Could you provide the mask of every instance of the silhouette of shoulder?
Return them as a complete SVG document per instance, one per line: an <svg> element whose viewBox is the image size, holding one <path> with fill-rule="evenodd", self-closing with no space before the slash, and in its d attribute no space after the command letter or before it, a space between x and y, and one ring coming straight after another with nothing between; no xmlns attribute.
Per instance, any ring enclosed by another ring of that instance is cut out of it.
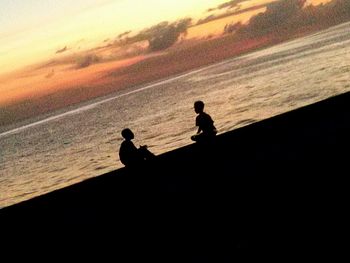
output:
<svg viewBox="0 0 350 263"><path fill-rule="evenodd" d="M121 143L119 154L120 160L124 165L131 165L140 161L138 150L132 141L126 140Z"/></svg>
<svg viewBox="0 0 350 263"><path fill-rule="evenodd" d="M198 115L196 118L196 126L199 126L203 131L204 132L209 132L216 128L214 127L213 123L215 122L212 119L210 115L204 112L203 112L199 114Z"/></svg>

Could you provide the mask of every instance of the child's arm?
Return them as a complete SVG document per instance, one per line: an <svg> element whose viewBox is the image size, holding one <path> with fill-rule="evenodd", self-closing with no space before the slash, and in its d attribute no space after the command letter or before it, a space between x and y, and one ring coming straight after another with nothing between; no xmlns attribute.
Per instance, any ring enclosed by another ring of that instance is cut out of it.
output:
<svg viewBox="0 0 350 263"><path fill-rule="evenodd" d="M196 126L198 126L197 134L199 134L202 130L200 122L199 115L198 115L196 119Z"/></svg>

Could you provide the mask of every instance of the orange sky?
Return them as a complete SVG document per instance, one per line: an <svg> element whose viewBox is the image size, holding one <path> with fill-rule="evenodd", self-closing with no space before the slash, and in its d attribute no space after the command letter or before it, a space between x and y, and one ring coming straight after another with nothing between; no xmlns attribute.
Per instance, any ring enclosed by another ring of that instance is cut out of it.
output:
<svg viewBox="0 0 350 263"><path fill-rule="evenodd" d="M103 23L111 22L114 18L118 21L118 16L109 17L116 1L100 1L100 5L81 13L77 16L70 16L67 22L62 25L62 20L58 20L33 31L29 35L34 39L21 39L20 37L27 33L26 31L8 35L5 39L9 42L0 42L0 56L2 52L11 52L5 56L3 54L0 63L0 68L4 72L10 69L14 69L26 64L34 64L40 61L58 56L54 52L66 46L78 50L80 45L85 45L85 48L90 48L97 45L101 45L101 40L109 36L114 31L117 35L117 27L109 28L107 24L103 26ZM78 70L74 69L72 64L57 65L50 68L28 69L17 74L13 74L0 75L1 84L0 89L1 94L0 99L0 106L16 100L48 93L63 88L73 88L87 82L91 83L97 79L102 72L139 61L142 57L137 58L131 59L116 62L102 63ZM242 14L238 16L224 18L194 27L191 27L188 31L187 38L196 38L205 37L209 35L222 34L224 26L229 23L241 21L245 22L253 15L265 10L261 9ZM175 9L175 4L168 10L169 14L162 14L171 21L189 14L202 18L209 14L203 13L204 7L214 7L226 1L219 0L200 0L202 9L190 5L187 10L188 13L176 14L171 13L171 9ZM85 26L81 27L82 21L92 20L95 15L100 15L102 10L108 19L103 22L97 23L92 27ZM245 3L242 7L243 8L269 2L272 0L253 0ZM130 1L121 0L117 6L121 7L120 3L124 4L125 12L131 9ZM325 3L331 0L312 0L313 4ZM156 4L161 0L152 0ZM177 6L183 0L177 0ZM145 20L142 24L140 19L141 26L146 24ZM78 34L78 30L82 30L82 28L86 28ZM155 18L153 25L158 21ZM139 12L146 12L140 9ZM197 0L192 0L194 4ZM103 31L102 28L108 28ZM64 35L63 39L59 38Z"/></svg>
<svg viewBox="0 0 350 263"><path fill-rule="evenodd" d="M0 36L1 40L0 45L0 74L27 65L52 57L57 50L67 46L78 49L80 47L86 49L99 45L107 38L114 38L119 34L127 30L136 31L153 25L165 20L172 21L187 16L199 18L208 7L215 6L223 2L223 0L123 0L28 0L1 0L0 5Z"/></svg>
<svg viewBox="0 0 350 263"><path fill-rule="evenodd" d="M71 64L63 65L57 65L49 69L47 68L42 68L35 70L24 71L20 74L15 74L9 77L0 78L0 80L3 86L1 90L0 105L5 105L12 102L26 98L32 98L49 94L61 90L78 88L87 83L92 86L104 80L101 79L105 72L111 71L121 67L133 64L143 59L142 56L132 58L118 61L104 63L100 63L84 68L77 70L73 68Z"/></svg>
<svg viewBox="0 0 350 263"><path fill-rule="evenodd" d="M67 46L74 50L91 48L101 44L103 39L116 37L119 33L129 30L138 30L165 20L171 21L188 16L198 19L207 16L206 11L209 7L215 7L227 1L221 0L147 0L147 5L143 4L141 9L140 4L145 3L144 0L121 0L117 1L105 0L76 0L74 5L68 0L30 0L26 2L18 0L2 0L0 4L0 10L3 9L2 27L0 33L1 40L0 45L0 74L28 65L54 57L56 51ZM212 23L206 28L200 27L190 31L190 36L197 37L202 34L202 30L211 34L219 32L219 23ZM274 0L251 0L241 3L241 9L270 2ZM19 6L29 2L37 3L32 9L20 12L15 10L20 10ZM237 20L246 20L257 12L252 12L238 16ZM18 2L17 6L11 5L1 7L7 2L12 3ZM316 4L330 0L310 0ZM76 5L84 3L82 10L78 10ZM14 11L12 16L5 11L11 12L11 6ZM47 4L39 5L40 1ZM70 3L65 6L65 1Z"/></svg>
<svg viewBox="0 0 350 263"><path fill-rule="evenodd" d="M206 11L209 7L213 8L227 1L223 0L148 0L146 5L144 0L77 0L73 1L67 0L25 0L1 0L0 5L0 40L0 74L47 59L55 55L55 51L66 46L77 49L82 48L88 49L100 44L103 39L112 38L127 30L138 30L165 20L171 21L188 16L198 19L207 16ZM274 0L251 0L241 3L241 9L270 2ZM201 35L201 30L205 31L209 30L211 34L218 32L218 28L212 23L208 29L197 28L195 32L189 32L195 36ZM256 11L249 14L244 14L236 18L245 20ZM331 0L308 0L315 4Z"/></svg>

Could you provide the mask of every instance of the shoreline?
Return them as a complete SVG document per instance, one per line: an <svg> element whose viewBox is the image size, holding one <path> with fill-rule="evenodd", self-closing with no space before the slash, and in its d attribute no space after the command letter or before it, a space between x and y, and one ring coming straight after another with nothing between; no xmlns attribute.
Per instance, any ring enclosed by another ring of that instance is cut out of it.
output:
<svg viewBox="0 0 350 263"><path fill-rule="evenodd" d="M219 64L263 49L270 48L276 45L285 43L294 39L293 37L286 39L281 39L275 36L267 36L250 39L244 39L237 42L233 41L235 35L225 35L220 38L205 40L191 47L182 49L181 47L173 49L169 49L168 53L159 56L149 57L134 64L114 70L110 70L100 74L101 76L95 79L96 84L91 86L87 83L82 83L73 88L58 90L45 95L39 96L26 100L21 100L0 106L3 112L0 116L0 126L9 127L16 125L16 122L24 123L29 119L44 115L50 115L54 112L60 112L67 108L74 108L80 104L87 104L91 101L98 100L116 93L144 86L152 85L159 82L165 81ZM33 105L40 110L30 112L28 104L33 110ZM168 65L168 67L158 67L159 64L164 65ZM204 56L199 56L203 53L207 54ZM50 100L50 105L45 101ZM18 115L17 119L12 118ZM305 36L312 35L307 33Z"/></svg>
<svg viewBox="0 0 350 263"><path fill-rule="evenodd" d="M62 108L28 118L19 122L8 125L7 127L12 127L6 129L0 130L0 137L5 136L9 134L15 133L19 130L25 129L45 122L59 118L63 116L71 114L75 112L89 110L91 107L111 101L127 95L143 91L151 88L180 78L185 77L216 66L227 63L228 61L236 59L241 56L229 58L212 64L206 65L167 77L161 79L157 79L153 81L146 83L140 84L130 87L123 88L106 95L94 98L71 105L66 108ZM31 119L38 119L32 123Z"/></svg>
<svg viewBox="0 0 350 263"><path fill-rule="evenodd" d="M145 89L178 79L219 65L224 64L232 60L238 59L243 56L268 48L274 47L274 46L287 43L303 37L311 36L314 34L310 33L296 37L290 37L289 39L281 40L277 38L262 46L254 47L232 56L227 56L224 58L213 62L201 64L198 66L191 67L186 70L180 70L176 71L170 75L141 83L137 83L134 85L127 85L123 87L117 88L113 91L99 96L94 96L87 99L63 107L59 107L46 112L43 112L38 115L29 116L21 120L6 124L0 126L0 137L9 134L14 133L19 129L34 126L38 123L47 122L45 121L58 118L61 116L67 115L82 108L89 108L91 105L104 103L132 93L136 93ZM129 67L138 67L137 63L118 70L105 73L106 76L115 74L118 71L129 71ZM227 35L219 39L223 41L233 37L232 35ZM143 63L147 64L148 60L157 59L152 57L138 63ZM179 49L171 52L169 53L179 53ZM196 49L200 45L206 45L206 43L197 44ZM3 107L5 111L7 107L12 107L13 105ZM57 92L52 95L59 94L62 92ZM170 57L167 53L164 57ZM208 43L213 40L207 40ZM237 45L240 43L231 43ZM18 105L22 105L20 101ZM190 51L194 48L189 48ZM316 33L320 33L318 30ZM35 121L30 121L35 119Z"/></svg>

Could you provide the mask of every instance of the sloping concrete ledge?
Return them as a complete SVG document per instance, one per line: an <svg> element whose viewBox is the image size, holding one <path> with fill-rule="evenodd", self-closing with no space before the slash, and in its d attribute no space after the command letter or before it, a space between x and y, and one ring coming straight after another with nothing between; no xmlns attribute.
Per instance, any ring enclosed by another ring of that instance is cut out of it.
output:
<svg viewBox="0 0 350 263"><path fill-rule="evenodd" d="M219 135L214 142L206 145L192 144L158 156L154 161L136 170L120 169L0 210L0 221L9 236L31 232L45 240L51 240L62 236L69 242L111 245L122 251L132 249L130 257L138 255L141 250L151 257L159 257L167 261L184 259L184 255L189 253L188 261L201 262L210 258L228 260L233 257L232 252L243 248L288 249L335 246L342 246L341 238L346 219L346 189L349 173L350 121L350 93L346 93Z"/></svg>

